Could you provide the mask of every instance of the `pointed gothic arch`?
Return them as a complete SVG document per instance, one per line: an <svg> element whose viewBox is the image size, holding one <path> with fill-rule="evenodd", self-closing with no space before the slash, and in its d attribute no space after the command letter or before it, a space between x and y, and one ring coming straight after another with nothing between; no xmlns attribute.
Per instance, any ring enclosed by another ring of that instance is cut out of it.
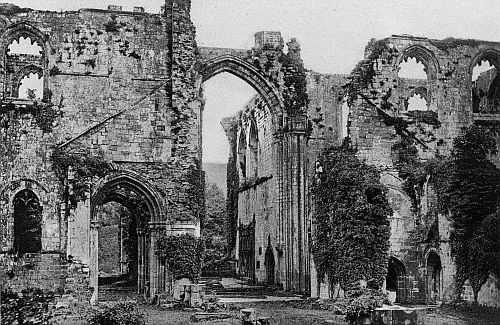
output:
<svg viewBox="0 0 500 325"><path fill-rule="evenodd" d="M240 58L232 55L222 55L206 62L200 72L202 76L202 83L217 75L224 72L230 73L240 78L252 86L268 105L272 117L273 125L280 122L280 118L283 114L284 110L284 105L279 90L264 76L259 72L257 68Z"/></svg>

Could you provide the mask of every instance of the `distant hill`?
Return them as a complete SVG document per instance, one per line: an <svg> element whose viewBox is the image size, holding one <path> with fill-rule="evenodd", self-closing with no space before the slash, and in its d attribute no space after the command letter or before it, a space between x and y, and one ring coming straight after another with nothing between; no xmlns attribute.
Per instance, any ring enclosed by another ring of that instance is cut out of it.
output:
<svg viewBox="0 0 500 325"><path fill-rule="evenodd" d="M227 182L226 184L227 174L227 163L203 163L203 169L205 172L205 177L206 183L213 183L217 185L221 189L226 197Z"/></svg>

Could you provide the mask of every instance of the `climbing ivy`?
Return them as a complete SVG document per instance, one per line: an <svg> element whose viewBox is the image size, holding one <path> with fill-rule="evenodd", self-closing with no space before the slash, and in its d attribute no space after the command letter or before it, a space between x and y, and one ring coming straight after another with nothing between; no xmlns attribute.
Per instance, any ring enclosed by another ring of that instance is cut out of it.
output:
<svg viewBox="0 0 500 325"><path fill-rule="evenodd" d="M386 275L387 267L390 231L388 218L392 213L387 197L388 189L380 183L380 172L375 168L358 159L355 150L346 145L339 147L333 147L325 150L319 158L323 171L318 177L313 187L315 213L314 218L315 225L313 250L314 258L319 278L323 279L326 274L331 284L339 283L344 290L352 290L359 284L359 280L366 280L380 287Z"/></svg>
<svg viewBox="0 0 500 325"><path fill-rule="evenodd" d="M345 87L347 95L347 101L350 107L358 97L358 95L362 94L362 91L366 89L373 83L373 79L376 75L375 65L377 64L377 59L382 59L384 62L389 63L397 56L397 50L389 47L388 48L389 38L379 40L370 42L365 51L369 51L370 54L363 60L358 63L351 73L351 80Z"/></svg>
<svg viewBox="0 0 500 325"><path fill-rule="evenodd" d="M51 157L52 167L56 175L63 185L68 177L68 172L70 168L74 174L74 179L68 181L72 188L68 193L68 198L71 206L75 208L79 201L83 201L87 199L87 195L90 191L89 180L94 177L98 177L101 178L111 171L111 166L105 160L102 152L98 152L98 155L93 155L87 150L77 153L71 153L57 147L53 149Z"/></svg>
<svg viewBox="0 0 500 325"><path fill-rule="evenodd" d="M452 154L448 157L440 157L424 162L419 159L417 149L411 141L403 138L401 142L393 146L393 157L400 176L403 180L403 189L412 199L415 207L417 205L425 183L429 180L437 195L439 212L450 216L452 227L450 235L451 252L457 266L456 279L457 285L460 291L465 280L470 279L476 299L479 291L491 273L500 275L500 267L497 262L500 258L500 230L498 226L500 219L500 171L488 158L497 153L496 142L491 132L486 128L479 126L472 126L463 130L461 135L454 139Z"/></svg>
<svg viewBox="0 0 500 325"><path fill-rule="evenodd" d="M58 118L62 116L62 112L56 108L53 104L49 103L51 94L49 90L45 90L45 97L47 97L43 100L48 102L42 102L34 101L33 104L21 107L12 103L3 104L0 111L0 115L5 115L12 111L18 114L30 114L33 116L33 120L36 126L37 126L45 133L51 133L55 122ZM8 122L6 125L8 126Z"/></svg>
<svg viewBox="0 0 500 325"><path fill-rule="evenodd" d="M157 240L157 248L159 257L165 260L169 270L175 279L188 278L193 281L197 281L200 275L203 261L204 244L202 239L197 238L190 234L177 235L179 236L164 235Z"/></svg>
<svg viewBox="0 0 500 325"><path fill-rule="evenodd" d="M456 279L460 289L467 278L471 280L475 298L491 272L498 274L498 261L500 257L500 251L497 238L497 244L493 243L483 235L485 226L491 228L485 231L493 231L498 228L488 226L491 222L491 218L498 218L498 211L500 196L500 170L490 161L488 157L497 153L497 148L495 140L491 133L486 129L478 126L473 126L464 130L464 132L453 141L453 150L450 159L444 162L434 176L441 210L449 213L452 221L452 230L450 236L451 251L457 266ZM482 251L485 247L492 247L491 255L488 259ZM481 260L477 260L480 255Z"/></svg>
<svg viewBox="0 0 500 325"><path fill-rule="evenodd" d="M284 73L283 82L284 80L283 98L286 109L292 114L304 111L309 102L307 91L307 86L305 70L301 62L297 62L288 55L283 53L279 58L279 60L283 67Z"/></svg>

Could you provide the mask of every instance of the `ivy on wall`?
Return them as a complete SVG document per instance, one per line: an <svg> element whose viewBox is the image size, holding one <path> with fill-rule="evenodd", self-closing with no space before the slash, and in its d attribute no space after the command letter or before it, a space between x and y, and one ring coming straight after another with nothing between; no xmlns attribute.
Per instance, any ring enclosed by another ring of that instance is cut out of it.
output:
<svg viewBox="0 0 500 325"><path fill-rule="evenodd" d="M94 177L98 177L101 178L111 171L111 166L105 160L102 152L100 152L96 155L92 155L87 151L79 153L71 153L56 147L53 151L51 157L53 170L58 178L63 184L68 177L68 172L70 169L74 174L74 178L68 181L72 188L68 193L68 198L71 206L75 208L79 201L83 201L87 199L87 194L90 190L89 180Z"/></svg>
<svg viewBox="0 0 500 325"><path fill-rule="evenodd" d="M55 122L58 118L62 116L62 112L60 110L56 109L54 105L50 103L40 103L36 101L31 105L21 107L16 105L12 103L2 104L0 114L3 116L13 111L17 114L30 114L33 116L33 120L36 126L37 126L45 133L51 133ZM6 118L4 123L0 126L3 128L8 128L9 124L7 119Z"/></svg>
<svg viewBox="0 0 500 325"><path fill-rule="evenodd" d="M344 290L352 290L358 286L361 279L381 287L387 272L390 229L388 218L392 213L387 197L388 189L380 183L380 172L375 168L358 159L355 150L346 145L341 147L333 147L325 150L319 158L323 171L318 177L313 187L315 214L314 220L315 224L313 250L314 258L319 278L323 279L326 274L331 284L339 283Z"/></svg>
<svg viewBox="0 0 500 325"><path fill-rule="evenodd" d="M470 279L476 300L481 287L487 280L490 274L500 275L500 208L500 170L488 159L492 155L498 154L495 140L491 132L486 128L479 126L473 126L464 130L461 135L454 139L452 154L448 157L440 157L424 162L419 159L417 150L412 141L403 138L401 142L393 146L395 165L399 171L399 176L404 179L403 189L412 199L415 207L419 201L425 184L428 180L437 194L439 212L450 216L452 227L450 235L451 252L457 266L456 281L460 291L466 279Z"/></svg>
<svg viewBox="0 0 500 325"><path fill-rule="evenodd" d="M369 54L365 59L360 61L351 73L352 80L345 86L347 95L347 101L350 107L357 100L359 95L371 85L376 74L375 66L379 58L386 63L390 63L397 55L397 50L393 48L388 48L389 38L379 40L370 42L365 50L369 52Z"/></svg>
<svg viewBox="0 0 500 325"><path fill-rule="evenodd" d="M289 55L283 54L279 57L279 61L282 65L284 72L283 83L284 81L284 88L282 92L285 107L289 113L294 114L304 112L308 105L309 101L307 90L307 86L305 70L303 64L294 60Z"/></svg>
<svg viewBox="0 0 500 325"><path fill-rule="evenodd" d="M474 291L476 301L478 292L487 279L490 273L500 274L498 262L500 258L500 236L499 221L495 224L494 220L500 221L500 216L498 212L500 197L500 170L489 160L489 156L498 153L495 139L487 129L477 126L471 126L453 141L453 150L450 158L442 162L434 175L440 208L444 212L448 212L452 221L452 230L450 236L451 251L457 266L456 280L460 289L467 278L470 280ZM482 251L487 247L491 247L487 253ZM494 237L484 236L485 232L493 236Z"/></svg>
<svg viewBox="0 0 500 325"><path fill-rule="evenodd" d="M175 236L164 235L158 239L157 244L158 253L159 257L165 260L169 270L175 279L188 278L193 281L197 281L200 275L203 261L204 243L202 239L194 237L193 235L187 234Z"/></svg>

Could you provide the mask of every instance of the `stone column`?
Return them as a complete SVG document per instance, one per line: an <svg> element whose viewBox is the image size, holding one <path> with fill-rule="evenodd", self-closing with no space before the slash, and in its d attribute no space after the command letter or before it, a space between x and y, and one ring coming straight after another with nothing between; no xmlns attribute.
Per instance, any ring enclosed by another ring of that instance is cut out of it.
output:
<svg viewBox="0 0 500 325"><path fill-rule="evenodd" d="M143 230L138 228L137 231L137 264L138 262L137 271L137 289L138 293L142 293L143 292L145 288L144 259L144 232Z"/></svg>
<svg viewBox="0 0 500 325"><path fill-rule="evenodd" d="M93 293L91 299L91 304L95 304L98 299L98 274L99 270L98 265L98 236L99 224L98 220L91 220L90 227L90 263L89 267L90 273L90 285L93 289Z"/></svg>
<svg viewBox="0 0 500 325"><path fill-rule="evenodd" d="M157 242L160 237L167 229L166 222L150 222L149 225L150 236L149 263L150 285L150 298L154 298L158 294L165 293L165 264L163 266L157 253Z"/></svg>
<svg viewBox="0 0 500 325"><path fill-rule="evenodd" d="M155 223L151 222L149 223L150 239L149 237L150 243L150 248L148 253L149 255L149 271L150 293L150 298L153 298L158 293L159 281L159 265L160 265L158 256L156 253L156 248L158 236L159 229L159 225Z"/></svg>
<svg viewBox="0 0 500 325"><path fill-rule="evenodd" d="M278 209L284 254L284 269L281 273L285 275L284 284L286 289L304 292L311 290L309 278L310 274L309 241L309 224L307 216L307 165L307 129L308 122L306 115L286 116L284 131L281 136L281 144L278 149L278 156L281 163L278 169Z"/></svg>

